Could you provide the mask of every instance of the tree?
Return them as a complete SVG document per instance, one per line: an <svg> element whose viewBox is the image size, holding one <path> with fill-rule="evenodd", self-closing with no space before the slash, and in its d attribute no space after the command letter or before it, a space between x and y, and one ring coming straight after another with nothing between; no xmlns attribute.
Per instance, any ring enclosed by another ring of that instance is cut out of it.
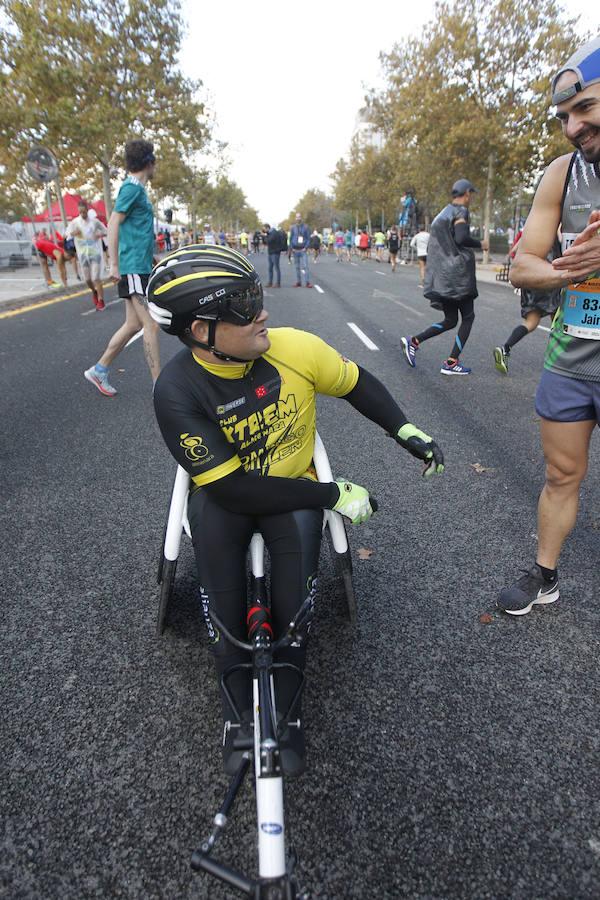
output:
<svg viewBox="0 0 600 900"><path fill-rule="evenodd" d="M374 222L378 224L380 215L382 228L395 219L401 193L393 167L391 155L385 149L379 150L371 146L362 147L355 142L351 148L349 164L340 159L332 176L335 186L335 199L338 206L351 211L350 220L356 227L365 226L372 232Z"/></svg>
<svg viewBox="0 0 600 900"><path fill-rule="evenodd" d="M449 186L461 176L483 187L485 225L489 228L494 197L508 198L520 187L529 188L549 159L560 151L561 141L548 116L548 84L550 76L583 39L576 34L576 20L566 17L555 0L438 0L433 19L418 37L407 38L382 57L387 86L368 95L368 118L386 139L383 151L394 190L413 187L421 206L434 213L448 201ZM351 163L352 173L343 172L346 181L359 176L363 158Z"/></svg>
<svg viewBox="0 0 600 900"><path fill-rule="evenodd" d="M317 188L311 188L302 196L281 225L285 229L289 229L295 220L296 212L300 212L304 221L309 227L320 231L324 228L331 227L334 221L340 223L342 217L335 205L333 198Z"/></svg>
<svg viewBox="0 0 600 900"><path fill-rule="evenodd" d="M5 24L0 32L0 89L3 99L3 114L0 123L0 164L14 154L23 161L32 141L48 145L59 158L63 181L96 182L100 174L108 212L112 207L111 171L127 138L141 135L155 143L157 159L168 158L175 168L169 177L174 194L173 180L179 174L185 182L193 153L202 149L209 137L202 104L197 97L200 84L182 77L177 60L183 32L179 0L130 0L126 5L113 0L41 0L32 5L22 0L0 0L0 13Z"/></svg>
<svg viewBox="0 0 600 900"><path fill-rule="evenodd" d="M211 222L213 227L222 228L229 231L236 231L239 227L243 227L247 230L255 230L261 227L257 211L248 204L247 199L242 189L232 180L224 174L220 174L214 185L208 180L196 194L194 208L196 215L203 221Z"/></svg>

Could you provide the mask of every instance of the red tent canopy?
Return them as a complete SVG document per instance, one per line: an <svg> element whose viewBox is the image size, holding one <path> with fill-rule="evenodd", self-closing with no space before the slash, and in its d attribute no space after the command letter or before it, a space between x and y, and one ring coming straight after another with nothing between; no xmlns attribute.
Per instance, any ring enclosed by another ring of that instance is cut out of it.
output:
<svg viewBox="0 0 600 900"><path fill-rule="evenodd" d="M64 193L63 200L66 216L69 221L78 216L79 214L78 204L82 198L80 194ZM33 220L36 223L48 222L50 219L54 222L62 222L60 207L57 200L51 207L49 216L47 209L42 213L35 216ZM95 210L99 219L106 225L106 208L103 200L99 200L89 205ZM23 217L22 221L28 222L32 221L29 217Z"/></svg>

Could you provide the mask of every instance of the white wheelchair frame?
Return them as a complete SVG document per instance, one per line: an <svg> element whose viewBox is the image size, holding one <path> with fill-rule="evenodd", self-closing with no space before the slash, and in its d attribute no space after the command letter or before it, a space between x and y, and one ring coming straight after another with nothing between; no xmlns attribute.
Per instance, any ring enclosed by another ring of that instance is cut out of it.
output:
<svg viewBox="0 0 600 900"><path fill-rule="evenodd" d="M164 631L174 588L175 573L181 545L181 539L184 532L191 538L191 533L187 510L187 504L191 480L186 470L178 465L171 497L157 579L161 587L159 608L157 620L157 632L160 636ZM344 597L347 617L352 624L356 618L356 602L352 580L352 565L344 520L340 514L331 510L324 510L323 529L327 536L335 563L338 594ZM313 459L318 481L329 482L334 480L325 447L316 431ZM251 574L256 578L264 578L264 542L261 533L255 532L249 546Z"/></svg>

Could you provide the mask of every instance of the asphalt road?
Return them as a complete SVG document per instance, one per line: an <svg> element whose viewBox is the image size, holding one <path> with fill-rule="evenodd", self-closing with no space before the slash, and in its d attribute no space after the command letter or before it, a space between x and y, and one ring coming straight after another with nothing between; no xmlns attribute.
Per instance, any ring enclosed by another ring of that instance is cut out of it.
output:
<svg viewBox="0 0 600 900"><path fill-rule="evenodd" d="M352 266L324 258L311 274L322 291L291 288L293 270L283 261L284 290L266 292L271 326L287 324L316 332L384 381L414 422L436 437L446 455L447 473L425 484L418 463L341 400L321 400L319 424L335 472L370 487L381 507L369 524L351 530L360 621L353 633L331 612L327 584L332 569L325 549L322 560L324 591L311 646L305 712L309 770L288 789L288 818L302 882L316 898L600 898L599 557L600 446L596 435L577 527L563 553L560 602L518 620L496 616L486 625L479 618L535 554L535 505L544 474L533 399L547 334L539 331L515 348L508 379L493 369L492 349L518 322L518 299L506 288L482 284L476 322L463 361L474 368L470 378L443 378L438 369L452 342L446 335L423 346L414 372L399 356L399 337L436 320L417 287L417 271L367 263ZM153 633L157 602L155 567L174 469L154 421L150 381L139 340L123 352L113 371L119 397L107 400L82 378L123 318L121 303L97 314L86 295L0 319L3 622L2 721L2 896L16 900L228 898L233 894L189 869L190 852L206 834L228 783L221 769L219 707L197 601L191 548L186 540L178 570L177 602L173 624L161 640ZM219 856L252 872L254 862L253 799L247 788ZM347 324L356 324L379 348L370 351ZM164 360L180 348L176 340L161 336ZM366 561L357 557L360 547L374 551Z"/></svg>

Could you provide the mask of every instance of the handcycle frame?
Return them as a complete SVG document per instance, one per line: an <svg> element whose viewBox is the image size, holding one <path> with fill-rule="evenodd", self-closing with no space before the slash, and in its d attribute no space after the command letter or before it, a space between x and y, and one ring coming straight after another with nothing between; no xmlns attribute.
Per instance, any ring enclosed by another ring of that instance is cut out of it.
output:
<svg viewBox="0 0 600 900"><path fill-rule="evenodd" d="M300 721L288 722L302 690L305 677L300 669L290 663L274 663L274 654L279 649L302 640L300 629L310 615L311 601L307 597L282 637L273 643L270 633L270 617L260 581L254 580L251 600L254 607L260 606L264 610L267 627L258 628L251 643L240 642L232 636L213 612L209 613L214 625L228 641L252 654L252 662L232 666L221 676L221 685L237 723L241 723L242 717L228 688L228 680L236 672L247 670L252 672L253 700L253 737L234 739L233 748L243 751L240 764L231 781L224 801L214 818L212 833L192 854L191 865L194 870L206 872L255 900L308 900L308 895L300 890L294 872L297 857L292 849L286 852L286 841L282 766L279 742L279 731L291 727L301 727ZM213 858L212 850L227 824L229 814L250 767L252 761L254 765L256 797L259 871L258 879L252 879ZM278 668L293 671L298 677L297 689L278 727L273 674Z"/></svg>
<svg viewBox="0 0 600 900"><path fill-rule="evenodd" d="M157 581L160 586L160 597L156 628L158 636L162 635L166 626L174 590L176 569L181 545L181 538L184 531L191 539L191 532L187 512L187 503L191 481L189 474L182 466L178 466L172 491L157 574ZM336 584L338 596L342 597L346 616L353 625L356 620L356 601L352 578L352 563L344 521L340 514L332 510L324 510L323 528L334 560ZM329 482L334 480L326 450L318 432L316 432L313 461L318 481ZM251 569L253 577L264 578L264 542L260 533L254 533L250 546Z"/></svg>

